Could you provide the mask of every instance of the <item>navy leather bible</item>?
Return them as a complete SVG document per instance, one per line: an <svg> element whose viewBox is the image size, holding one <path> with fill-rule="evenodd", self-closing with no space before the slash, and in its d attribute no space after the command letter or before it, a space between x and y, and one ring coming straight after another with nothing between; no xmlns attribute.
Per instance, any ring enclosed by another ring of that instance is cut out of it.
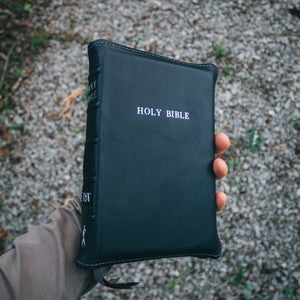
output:
<svg viewBox="0 0 300 300"><path fill-rule="evenodd" d="M214 150L214 94L218 71L214 64L194 64L176 60L121 45L105 40L96 40L88 46L89 64L89 81L86 140L84 156L82 202L82 232L77 263L80 268L91 269L129 262L154 259L188 256L203 258L216 258L220 256L221 246L216 227L215 176L213 172Z"/></svg>

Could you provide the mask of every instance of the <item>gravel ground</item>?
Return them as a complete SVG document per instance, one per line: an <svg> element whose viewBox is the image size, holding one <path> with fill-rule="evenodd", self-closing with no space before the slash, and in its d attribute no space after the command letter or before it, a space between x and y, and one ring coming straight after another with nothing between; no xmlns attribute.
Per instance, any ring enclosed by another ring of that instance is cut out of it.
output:
<svg viewBox="0 0 300 300"><path fill-rule="evenodd" d="M138 286L129 291L110 290L99 285L81 299L300 299L300 230L299 203L300 195L299 122L300 116L299 85L299 19L295 14L295 8L300 9L300 1L208 1L157 1L123 1L71 0L67 1L53 1L39 20L52 35L48 48L32 60L26 60L26 67L33 70L32 74L21 86L15 96L17 106L14 111L3 116L6 125L25 123L22 130L11 130L13 150L0 161L1 174L0 185L1 192L0 225L7 232L6 249L11 248L12 240L19 234L43 222L54 208L50 205L61 205L82 181L82 162L85 136L86 102L84 93L75 99L68 116L58 116L64 106L63 99L76 89L86 85L88 76L87 41L105 37L115 42L178 59L198 63L210 62L217 65L220 71L216 92L216 132L223 131L231 138L232 146L222 157L231 165L228 176L217 183L217 189L228 193L228 203L224 211L218 214L218 226L223 245L223 256L216 261L192 258L166 259L115 266L110 274L126 280L141 281ZM0 148L7 142L0 139Z"/></svg>

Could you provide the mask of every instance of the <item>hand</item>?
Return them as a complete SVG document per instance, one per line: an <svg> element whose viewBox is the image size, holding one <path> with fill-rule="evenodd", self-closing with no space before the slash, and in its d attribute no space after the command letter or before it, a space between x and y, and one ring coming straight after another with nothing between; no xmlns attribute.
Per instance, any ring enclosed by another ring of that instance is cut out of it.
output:
<svg viewBox="0 0 300 300"><path fill-rule="evenodd" d="M215 154L219 154L225 151L230 145L230 141L227 135L223 133L217 133L215 136ZM216 176L216 179L220 179L226 176L228 171L228 169L227 165L224 160L220 158L217 158L214 160L213 169ZM226 204L227 199L227 195L223 192L217 192L216 195L216 208L217 212L223 210Z"/></svg>

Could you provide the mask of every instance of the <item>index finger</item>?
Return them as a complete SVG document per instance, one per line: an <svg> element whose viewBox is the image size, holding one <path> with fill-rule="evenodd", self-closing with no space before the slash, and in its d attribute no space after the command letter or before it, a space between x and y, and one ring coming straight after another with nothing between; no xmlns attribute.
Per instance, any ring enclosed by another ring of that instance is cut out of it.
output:
<svg viewBox="0 0 300 300"><path fill-rule="evenodd" d="M220 132L220 133L215 134L215 152L216 154L220 153L224 151L228 148L229 148L230 144L230 140L228 136L224 133Z"/></svg>

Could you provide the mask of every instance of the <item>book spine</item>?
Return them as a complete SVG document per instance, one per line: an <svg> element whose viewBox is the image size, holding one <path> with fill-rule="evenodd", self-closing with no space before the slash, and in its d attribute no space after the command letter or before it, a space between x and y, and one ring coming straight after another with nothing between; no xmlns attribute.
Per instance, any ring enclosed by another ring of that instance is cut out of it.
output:
<svg viewBox="0 0 300 300"><path fill-rule="evenodd" d="M99 158L100 132L100 114L102 99L102 73L101 52L101 48L95 46L88 49L89 65L88 90L88 94L86 138L84 154L83 171L82 205L83 224L86 218L92 217L95 213L95 201L98 192L96 180L97 176L99 163L98 162Z"/></svg>

